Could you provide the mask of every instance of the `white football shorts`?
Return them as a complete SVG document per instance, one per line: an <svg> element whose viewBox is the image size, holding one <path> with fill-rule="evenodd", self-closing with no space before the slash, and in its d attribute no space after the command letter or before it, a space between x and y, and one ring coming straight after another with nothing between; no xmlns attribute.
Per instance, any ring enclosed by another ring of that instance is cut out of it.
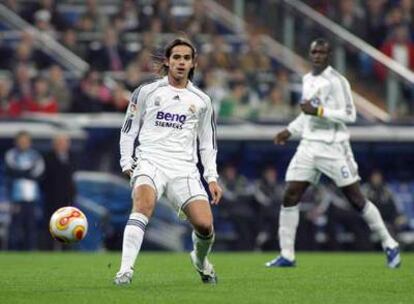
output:
<svg viewBox="0 0 414 304"><path fill-rule="evenodd" d="M131 183L133 189L132 191L141 185L148 185L154 188L158 200L164 195L177 211L181 217L181 212L187 204L197 200L204 200L209 201L208 196L203 186L198 173L193 175L181 176L168 176L165 170L147 160L140 159L134 170Z"/></svg>
<svg viewBox="0 0 414 304"><path fill-rule="evenodd" d="M313 184L318 184L321 174L325 175L335 182L338 187L342 187L350 185L360 180L358 172L358 166L354 159L349 141L345 141L336 143L327 143L320 141L314 141L302 140L299 145L296 152L289 165L286 174L285 181L307 181Z"/></svg>

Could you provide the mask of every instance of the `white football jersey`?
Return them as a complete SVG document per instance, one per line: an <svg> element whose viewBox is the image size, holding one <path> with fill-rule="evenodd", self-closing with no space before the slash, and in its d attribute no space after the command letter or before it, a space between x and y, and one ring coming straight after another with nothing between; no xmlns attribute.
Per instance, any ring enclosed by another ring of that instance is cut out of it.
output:
<svg viewBox="0 0 414 304"><path fill-rule="evenodd" d="M301 135L302 139L330 142L340 142L349 139L349 132L345 124L355 122L356 118L356 111L349 82L338 72L329 65L322 73L318 75L306 74L303 78L303 83L302 100L311 100L314 106L323 105L323 117L319 117L302 113L293 121L289 124L288 129L292 134Z"/></svg>
<svg viewBox="0 0 414 304"><path fill-rule="evenodd" d="M167 168L167 173L172 173L171 177L192 175L196 171L197 155L197 140L198 138L201 162L204 167L204 177L208 182L217 179L216 157L217 153L215 117L210 98L190 82L185 89L176 88L170 85L167 76L154 82L138 87L131 96L124 123L121 130L120 143L120 151L121 155L120 164L123 171L130 170L137 160L138 167L140 159L145 159L162 168Z"/></svg>

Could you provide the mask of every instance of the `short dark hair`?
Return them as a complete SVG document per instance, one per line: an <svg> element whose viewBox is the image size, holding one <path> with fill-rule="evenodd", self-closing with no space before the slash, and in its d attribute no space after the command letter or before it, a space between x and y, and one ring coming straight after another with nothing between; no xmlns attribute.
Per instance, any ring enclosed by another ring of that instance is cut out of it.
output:
<svg viewBox="0 0 414 304"><path fill-rule="evenodd" d="M24 130L20 130L16 135L16 137L26 136L30 136L30 133L28 131Z"/></svg>
<svg viewBox="0 0 414 304"><path fill-rule="evenodd" d="M29 132L25 130L20 130L15 136L15 140L17 140L22 137L27 137L31 138L31 136Z"/></svg>
<svg viewBox="0 0 414 304"><path fill-rule="evenodd" d="M165 48L164 51L164 57L165 59L169 59L171 55L172 51L173 48L180 45L184 45L189 47L192 51L192 57L193 61L196 58L197 52L195 47L190 40L183 37L179 37L170 42ZM169 67L163 63L161 71L162 75L164 75L168 74L168 71ZM194 67L190 70L188 78L191 80L192 79L194 75L195 67Z"/></svg>
<svg viewBox="0 0 414 304"><path fill-rule="evenodd" d="M314 40L313 40L310 45L312 46L312 44L321 45L326 45L328 48L328 52L331 52L331 45L329 41L324 38L318 38Z"/></svg>

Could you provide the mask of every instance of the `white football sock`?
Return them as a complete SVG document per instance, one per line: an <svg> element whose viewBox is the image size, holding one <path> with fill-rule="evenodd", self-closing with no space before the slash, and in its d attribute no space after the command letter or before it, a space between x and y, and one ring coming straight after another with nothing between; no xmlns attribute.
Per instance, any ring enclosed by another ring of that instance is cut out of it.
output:
<svg viewBox="0 0 414 304"><path fill-rule="evenodd" d="M135 212L136 213L131 213L129 219L127 223L124 231L122 251L122 258L121 263L120 272L124 272L133 270L136 259L140 250L142 244L146 226L148 223L148 218L144 214Z"/></svg>
<svg viewBox="0 0 414 304"><path fill-rule="evenodd" d="M196 265L201 269L205 268L204 267L204 262L208 254L210 253L215 237L214 230L210 235L206 236L200 235L199 233L194 230L193 229L192 235L193 245L194 251L196 255L198 264L200 265Z"/></svg>
<svg viewBox="0 0 414 304"><path fill-rule="evenodd" d="M368 225L371 230L379 236L382 243L384 250L386 247L393 248L399 245L391 236L388 231L377 207L371 202L367 201L365 206L362 211L362 216Z"/></svg>
<svg viewBox="0 0 414 304"><path fill-rule="evenodd" d="M279 231L278 229L279 237L279 241L281 252L281 256L289 260L293 261L295 258L295 254L294 249L296 232L299 221L299 206L287 207L281 207L279 218Z"/></svg>

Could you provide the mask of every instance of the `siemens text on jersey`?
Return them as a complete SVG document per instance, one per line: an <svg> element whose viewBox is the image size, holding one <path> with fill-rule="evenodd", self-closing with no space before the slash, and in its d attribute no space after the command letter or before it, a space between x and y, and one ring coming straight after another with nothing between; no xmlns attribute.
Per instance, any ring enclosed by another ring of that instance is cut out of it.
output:
<svg viewBox="0 0 414 304"><path fill-rule="evenodd" d="M156 115L156 117L155 126L166 127L168 127L178 129L182 129L187 117L183 114L176 114L167 112L159 111L158 111Z"/></svg>

